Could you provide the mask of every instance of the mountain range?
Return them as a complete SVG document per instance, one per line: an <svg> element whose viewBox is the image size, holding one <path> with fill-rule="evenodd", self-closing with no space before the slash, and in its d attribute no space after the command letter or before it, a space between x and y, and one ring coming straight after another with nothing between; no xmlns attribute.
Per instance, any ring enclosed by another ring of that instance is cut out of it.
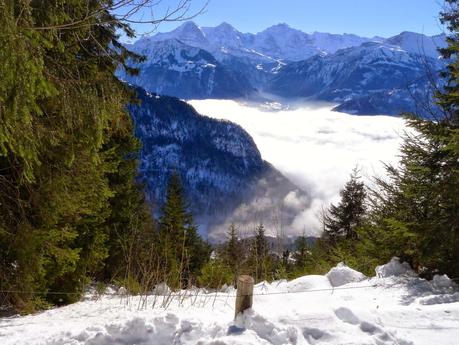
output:
<svg viewBox="0 0 459 345"><path fill-rule="evenodd" d="M139 76L129 76L120 69L117 74L122 79L156 93L188 99L219 98L235 99L300 98L327 101L337 104L335 110L357 114L397 114L403 111L414 111L418 109L417 100L431 99L431 84L437 82L437 72L444 66L437 49L445 46L445 35L430 36L409 32L405 32L390 38L374 37L368 38L350 34L306 33L283 24L276 25L256 34L240 32L226 22L216 27L198 27L194 22L187 22L172 31L142 38L127 47L131 50L146 56L146 61L136 66L140 71Z"/></svg>

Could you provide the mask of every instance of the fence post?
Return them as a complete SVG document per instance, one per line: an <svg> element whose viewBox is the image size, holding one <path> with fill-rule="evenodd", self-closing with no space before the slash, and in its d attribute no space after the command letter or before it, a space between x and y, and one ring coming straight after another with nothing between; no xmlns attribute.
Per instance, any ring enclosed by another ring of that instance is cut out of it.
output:
<svg viewBox="0 0 459 345"><path fill-rule="evenodd" d="M253 303L253 297L254 279L250 276L246 275L242 275L238 277L237 284L237 292L235 308L235 318L240 313L244 312L247 309L251 308Z"/></svg>

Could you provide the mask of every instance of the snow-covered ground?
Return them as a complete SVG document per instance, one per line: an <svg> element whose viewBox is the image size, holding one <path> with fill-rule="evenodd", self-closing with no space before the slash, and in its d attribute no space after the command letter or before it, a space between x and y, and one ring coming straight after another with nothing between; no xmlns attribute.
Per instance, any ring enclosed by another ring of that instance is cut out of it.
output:
<svg viewBox="0 0 459 345"><path fill-rule="evenodd" d="M177 298L167 302L167 308L160 307L165 297L156 297L156 306L152 305L155 298L151 296L144 302L137 297L125 298L115 295L108 295L96 300L89 298L82 302L30 316L0 319L0 345L39 344L69 344L108 345L135 344L139 345L186 344L216 345L243 344L350 344L455 345L459 343L459 291L457 286L445 276L438 276L431 282L417 278L409 268L395 260L376 270L379 277L368 279L361 274L343 265L337 266L325 276L305 276L289 282L285 281L258 284L255 289L254 307L234 322L234 290L207 295L202 291L189 298Z"/></svg>

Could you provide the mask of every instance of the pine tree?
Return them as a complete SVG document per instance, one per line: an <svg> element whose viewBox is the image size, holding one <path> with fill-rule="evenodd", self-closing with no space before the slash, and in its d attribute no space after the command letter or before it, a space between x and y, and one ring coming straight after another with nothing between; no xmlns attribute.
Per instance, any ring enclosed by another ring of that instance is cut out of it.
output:
<svg viewBox="0 0 459 345"><path fill-rule="evenodd" d="M179 287L191 285L204 264L208 261L210 254L210 246L201 239L193 222L193 217L188 211L180 178L177 173L173 173L168 181L166 201L163 207L162 215L159 221L159 235L164 263L170 275L169 280L171 285L175 287Z"/></svg>
<svg viewBox="0 0 459 345"><path fill-rule="evenodd" d="M241 243L238 237L238 232L236 227L233 222L228 229L227 238L227 242L224 249L224 262L231 270L233 274L234 278L234 282L235 282L239 273L243 259L243 252Z"/></svg>
<svg viewBox="0 0 459 345"><path fill-rule="evenodd" d="M255 236L252 245L250 262L252 263L254 275L256 280L266 280L268 276L269 266L269 245L265 234L265 230L264 225L260 223L257 227L255 231Z"/></svg>
<svg viewBox="0 0 459 345"><path fill-rule="evenodd" d="M293 255L293 256L295 260L295 265L300 268L305 266L307 259L309 255L309 246L306 235L304 234L300 235L295 241L295 251Z"/></svg>
<svg viewBox="0 0 459 345"><path fill-rule="evenodd" d="M459 88L457 82L459 75L458 53L459 47L459 1L448 0L449 9L441 15L442 22L446 24L451 32L447 40L448 46L441 50L443 57L449 61L447 68L442 74L447 83L446 87L436 95L439 105L443 111L445 117L434 122L422 119L414 114L407 114L407 124L414 130L412 134L406 135L401 150L401 161L399 167L387 166L387 178L376 179L378 187L371 195L373 205L369 224L362 229L361 236L363 243L361 247L364 254L381 262L395 255L400 257L422 272L432 273L438 271L453 275L459 274L459 128L458 114Z"/></svg>
<svg viewBox="0 0 459 345"><path fill-rule="evenodd" d="M0 136L0 260L0 284L3 290L22 290L38 292L33 294L11 293L1 297L19 311L30 311L48 302L71 301L67 296L77 298L86 283L102 269L109 252L107 245L111 232L111 214L130 214L121 203L116 211L112 202L116 194L116 180L124 174L123 184L134 186L136 144L133 135L131 118L124 108L132 96L127 88L114 77L115 70L129 58L138 59L119 44L116 30L124 30L128 36L133 32L107 11L105 1L80 2L76 1L24 1L0 0ZM85 24L62 30L61 26L65 23L85 19ZM58 296L47 293L54 290L72 292L68 295ZM88 11L99 15L87 17Z"/></svg>
<svg viewBox="0 0 459 345"><path fill-rule="evenodd" d="M338 205L331 205L328 211L324 214L323 218L324 234L329 241L334 242L340 239L355 239L357 235L356 228L362 224L363 217L365 213L365 201L366 195L364 183L360 181L360 177L357 169L354 169L349 180L340 192L341 199Z"/></svg>
<svg viewBox="0 0 459 345"><path fill-rule="evenodd" d="M234 223L232 223L228 230L226 247L225 248L225 261L229 266L234 268L236 273L240 262L242 253L240 242L238 236L238 232L236 227Z"/></svg>

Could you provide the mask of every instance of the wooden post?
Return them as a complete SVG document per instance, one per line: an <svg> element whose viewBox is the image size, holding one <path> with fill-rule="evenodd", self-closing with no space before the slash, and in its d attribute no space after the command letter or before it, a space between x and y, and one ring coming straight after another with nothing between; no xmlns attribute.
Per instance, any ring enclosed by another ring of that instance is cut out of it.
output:
<svg viewBox="0 0 459 345"><path fill-rule="evenodd" d="M254 279L250 276L246 275L242 275L238 277L237 284L237 292L235 308L235 318L240 313L244 312L247 309L251 308L253 303L253 297Z"/></svg>

